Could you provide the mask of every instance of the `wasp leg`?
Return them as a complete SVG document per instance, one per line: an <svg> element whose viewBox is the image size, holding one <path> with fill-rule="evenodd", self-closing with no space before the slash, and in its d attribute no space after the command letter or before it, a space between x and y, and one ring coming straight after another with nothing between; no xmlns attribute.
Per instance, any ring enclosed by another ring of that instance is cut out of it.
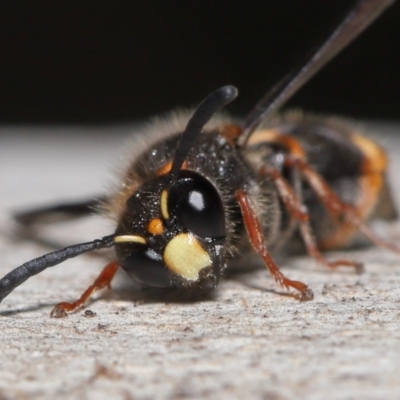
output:
<svg viewBox="0 0 400 400"><path fill-rule="evenodd" d="M93 284L88 287L78 300L72 303L64 302L57 304L53 309L49 315L54 318L59 318L66 317L68 312L74 311L85 303L94 292L105 287L111 288L110 284L119 266L119 265L115 260L106 266L102 271Z"/></svg>
<svg viewBox="0 0 400 400"><path fill-rule="evenodd" d="M329 261L323 256L319 250L309 222L309 215L306 206L300 202L300 201L293 190L277 169L268 166L264 166L259 171L261 175L269 177L273 180L277 188L279 195L290 214L294 218L299 221L300 232L308 253L315 259L322 264L333 269L339 266L345 266L354 267L357 273L361 273L363 270L363 264L351 260L341 259L333 261Z"/></svg>
<svg viewBox="0 0 400 400"><path fill-rule="evenodd" d="M56 205L31 210L14 214L14 219L24 226L29 226L38 223L54 223L86 216L94 212L101 202L106 201L106 198L101 197L101 198L69 203L56 204Z"/></svg>
<svg viewBox="0 0 400 400"><path fill-rule="evenodd" d="M237 196L246 229L248 233L250 242L254 249L262 258L270 272L278 283L287 289L291 287L300 292L299 297L299 301L307 301L313 299L313 292L307 285L301 282L290 280L283 275L271 256L266 247L260 223L251 205L249 198L242 190L237 190Z"/></svg>
<svg viewBox="0 0 400 400"><path fill-rule="evenodd" d="M332 190L322 177L309 165L302 159L298 157L290 155L285 156L285 166L298 169L310 186L316 195L323 204L334 219L344 218L347 222L349 224L358 228L367 238L380 247L386 248L396 253L400 253L400 248L395 245L380 238L369 228L357 214L357 208L343 202ZM331 246L327 245L323 246L328 248Z"/></svg>

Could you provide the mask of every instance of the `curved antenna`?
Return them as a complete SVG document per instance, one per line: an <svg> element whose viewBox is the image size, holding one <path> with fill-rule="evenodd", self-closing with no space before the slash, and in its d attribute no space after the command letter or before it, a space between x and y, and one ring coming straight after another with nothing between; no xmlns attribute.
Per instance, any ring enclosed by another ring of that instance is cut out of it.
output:
<svg viewBox="0 0 400 400"><path fill-rule="evenodd" d="M290 73L267 93L255 106L246 119L243 128L243 132L238 141L238 146L245 146L251 135L262 121L269 116L274 113L286 102L314 75L328 62L351 42L379 16L386 8L395 2L395 0L359 0L355 6L347 15L339 25L315 52L300 65L301 66Z"/></svg>
<svg viewBox="0 0 400 400"><path fill-rule="evenodd" d="M99 249L112 247L114 244L114 235L110 235L90 242L73 245L60 250L49 253L25 263L11 271L0 280L0 302L16 288L29 278L43 271L48 268L59 264L66 260L90 251Z"/></svg>
<svg viewBox="0 0 400 400"><path fill-rule="evenodd" d="M205 98L199 105L190 119L183 133L175 153L170 173L172 175L176 175L181 168L189 152L193 146L196 139L201 132L205 124L211 119L213 115L226 105L234 100L238 94L238 90L233 86L228 85L218 89Z"/></svg>

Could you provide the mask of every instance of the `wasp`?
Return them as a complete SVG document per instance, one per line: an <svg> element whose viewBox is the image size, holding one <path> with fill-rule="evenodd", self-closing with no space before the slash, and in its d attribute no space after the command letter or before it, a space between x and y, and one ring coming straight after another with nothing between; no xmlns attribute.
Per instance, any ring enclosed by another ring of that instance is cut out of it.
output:
<svg viewBox="0 0 400 400"><path fill-rule="evenodd" d="M160 288L216 288L232 261L252 250L258 253L266 267L278 283L288 289L293 289L300 301L313 300L313 292L305 283L287 278L279 269L270 252L283 246L290 247L300 240L309 254L327 267L349 266L360 272L363 264L347 259L328 261L320 251L345 247L360 232L379 245L398 251L396 247L378 238L366 225L366 221L375 218L394 218L396 214L385 176L387 161L384 151L375 143L361 135L349 123L297 113L277 115L279 108L320 69L359 34L394 1L388 0L360 0L323 44L295 70L288 75L262 98L241 125L217 113L236 98L238 91L234 86L224 86L209 95L191 115L179 115L153 125L149 131L147 147L132 161L115 193L102 201L100 208L114 218L117 227L111 235L85 243L75 244L32 260L13 270L0 280L0 301L27 279L68 259L96 249L114 248L115 259L105 267L93 284L74 302L57 304L51 312L51 317L61 317L83 305L94 291L108 286L120 267L133 279L143 285ZM92 201L78 204L67 204L20 214L16 219L30 225L46 216L61 212L78 215L87 213L93 205Z"/></svg>

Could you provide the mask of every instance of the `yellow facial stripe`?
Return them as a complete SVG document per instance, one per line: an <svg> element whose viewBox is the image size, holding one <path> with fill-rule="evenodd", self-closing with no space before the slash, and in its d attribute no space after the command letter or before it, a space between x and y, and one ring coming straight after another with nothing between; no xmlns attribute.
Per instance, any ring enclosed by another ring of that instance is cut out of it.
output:
<svg viewBox="0 0 400 400"><path fill-rule="evenodd" d="M160 235L162 234L164 230L164 226L162 220L158 218L155 218L149 222L148 227L148 232L154 235Z"/></svg>
<svg viewBox="0 0 400 400"><path fill-rule="evenodd" d="M161 194L161 212L164 219L169 219L168 204L168 194L167 190L163 190Z"/></svg>
<svg viewBox="0 0 400 400"><path fill-rule="evenodd" d="M146 244L146 240L143 237L135 235L122 235L114 237L114 241L116 243L137 243Z"/></svg>
<svg viewBox="0 0 400 400"><path fill-rule="evenodd" d="M164 251L164 260L168 268L175 273L189 281L197 281L199 277L199 272L203 269L212 265L212 261L208 253L202 247L195 237L189 233L182 233L173 238L167 245Z"/></svg>

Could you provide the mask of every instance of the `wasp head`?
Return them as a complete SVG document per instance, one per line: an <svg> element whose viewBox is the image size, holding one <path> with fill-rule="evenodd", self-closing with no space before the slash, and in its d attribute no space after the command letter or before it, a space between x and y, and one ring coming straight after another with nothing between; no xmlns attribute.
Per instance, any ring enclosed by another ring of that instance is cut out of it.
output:
<svg viewBox="0 0 400 400"><path fill-rule="evenodd" d="M221 266L224 261L224 245L226 237L225 213L220 194L210 180L195 171L182 169L184 162L206 123L224 106L235 99L237 95L237 89L232 86L225 86L208 95L194 112L181 136L172 161L171 169L168 173L143 184L128 200L126 210L120 221L115 238L116 251L119 263L131 277L143 284L156 287L193 286L207 287L211 281L212 286L217 286L220 277Z"/></svg>
<svg viewBox="0 0 400 400"><path fill-rule="evenodd" d="M144 285L158 287L192 286L197 285L201 287L217 286L220 276L221 266L224 261L224 244L226 236L225 214L221 196L215 187L207 178L196 172L182 169L176 176L164 175L142 185L128 200L126 210L122 216L115 235L116 251L119 263L132 278Z"/></svg>

